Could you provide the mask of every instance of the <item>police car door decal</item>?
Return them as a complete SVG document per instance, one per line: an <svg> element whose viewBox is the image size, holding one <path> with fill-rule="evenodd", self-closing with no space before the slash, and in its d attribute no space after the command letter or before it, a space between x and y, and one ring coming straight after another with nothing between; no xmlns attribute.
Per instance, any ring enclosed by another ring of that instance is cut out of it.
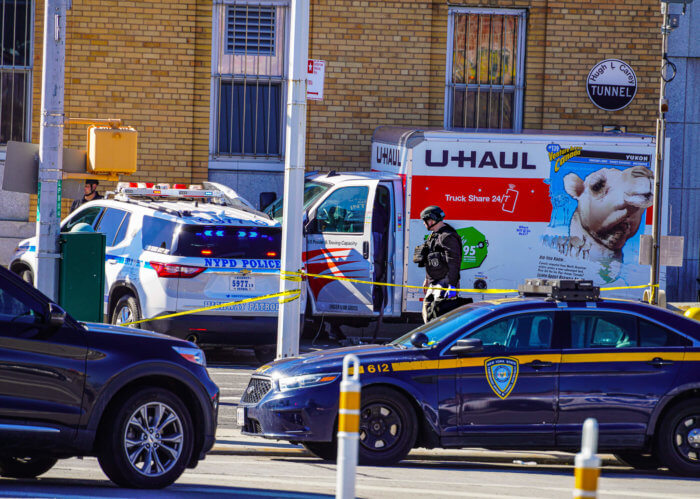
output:
<svg viewBox="0 0 700 499"><path fill-rule="evenodd" d="M485 363L486 378L491 388L499 398L504 399L510 394L516 384L519 372L519 362L517 358L506 357L490 358Z"/></svg>

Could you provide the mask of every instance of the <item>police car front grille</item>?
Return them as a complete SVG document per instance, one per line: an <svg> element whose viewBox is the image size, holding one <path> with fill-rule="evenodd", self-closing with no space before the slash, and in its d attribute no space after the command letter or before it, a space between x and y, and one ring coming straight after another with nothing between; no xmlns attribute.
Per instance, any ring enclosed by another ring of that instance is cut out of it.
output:
<svg viewBox="0 0 700 499"><path fill-rule="evenodd" d="M250 404L259 402L271 389L272 385L271 380L263 378L257 378L253 377L250 381L241 399L241 403L246 403Z"/></svg>

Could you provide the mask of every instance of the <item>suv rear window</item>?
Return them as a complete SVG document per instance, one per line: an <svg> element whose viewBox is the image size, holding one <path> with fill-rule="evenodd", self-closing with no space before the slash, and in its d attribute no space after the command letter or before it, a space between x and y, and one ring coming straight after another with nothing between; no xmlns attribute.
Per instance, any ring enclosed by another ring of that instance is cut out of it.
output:
<svg viewBox="0 0 700 499"><path fill-rule="evenodd" d="M279 259L281 250L281 227L239 227L208 225L190 225L180 224L155 217L145 216L143 220L142 233L142 243L143 249L177 256L196 257L270 259Z"/></svg>
<svg viewBox="0 0 700 499"><path fill-rule="evenodd" d="M219 226L201 226L181 225L173 255L196 257L269 259L280 259L281 245L281 227L241 227Z"/></svg>

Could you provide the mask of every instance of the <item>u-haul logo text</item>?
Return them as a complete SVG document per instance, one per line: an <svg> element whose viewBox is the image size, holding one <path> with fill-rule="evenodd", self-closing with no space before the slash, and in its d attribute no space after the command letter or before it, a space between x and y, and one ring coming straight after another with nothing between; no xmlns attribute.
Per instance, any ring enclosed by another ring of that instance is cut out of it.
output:
<svg viewBox="0 0 700 499"><path fill-rule="evenodd" d="M382 164L401 167L401 164L399 152L399 149L395 147L378 146L376 150L376 160L377 164Z"/></svg>
<svg viewBox="0 0 700 499"><path fill-rule="evenodd" d="M514 169L519 168L525 170L535 170L537 165L528 163L528 152L494 152L488 151L481 153L474 151L459 150L456 154L450 155L450 151L446 150L435 150L427 149L425 152L425 164L430 167L440 167L455 166L461 168L468 166L471 168L484 168L489 167L499 169Z"/></svg>

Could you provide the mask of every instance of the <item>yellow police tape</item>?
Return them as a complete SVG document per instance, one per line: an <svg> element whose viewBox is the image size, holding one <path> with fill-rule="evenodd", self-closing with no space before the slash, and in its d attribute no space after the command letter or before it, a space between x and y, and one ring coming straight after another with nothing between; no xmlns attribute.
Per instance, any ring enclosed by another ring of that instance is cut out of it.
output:
<svg viewBox="0 0 700 499"><path fill-rule="evenodd" d="M517 293L518 289L475 289L463 288L455 289L431 286L430 287L369 281L344 277L309 273L301 271L288 271L280 270L281 279L298 282L302 281L304 277L318 278L381 286L406 288L426 290L431 289L459 292L485 294L504 294ZM300 298L300 290L290 290L282 292L259 296L181 312L120 324L126 326L187 315L216 309L274 298L278 298L280 305ZM607 291L627 289L637 289L648 288L649 285L601 288L601 291ZM658 287L658 283L653 286Z"/></svg>
<svg viewBox="0 0 700 499"><path fill-rule="evenodd" d="M459 292L483 294L500 294L519 293L518 289L493 289L459 288L448 288L433 286L427 286L408 285L380 282L369 281L344 277L309 273L300 271L289 271L281 270L280 273L283 279L293 281L300 281L305 277L321 278L326 279L381 286L406 288L426 290L431 289ZM651 285L645 285L600 288L601 291L609 291L627 289L640 289L647 288ZM658 283L653 286L658 287Z"/></svg>
<svg viewBox="0 0 700 499"><path fill-rule="evenodd" d="M230 306L254 302L274 298L278 298L279 303L285 303L299 298L300 294L300 290L289 290L287 291L250 298L237 301L229 302L202 308L169 314L164 316L160 316L121 324L123 326L129 326L135 324L187 315L199 312L212 310L225 307Z"/></svg>

